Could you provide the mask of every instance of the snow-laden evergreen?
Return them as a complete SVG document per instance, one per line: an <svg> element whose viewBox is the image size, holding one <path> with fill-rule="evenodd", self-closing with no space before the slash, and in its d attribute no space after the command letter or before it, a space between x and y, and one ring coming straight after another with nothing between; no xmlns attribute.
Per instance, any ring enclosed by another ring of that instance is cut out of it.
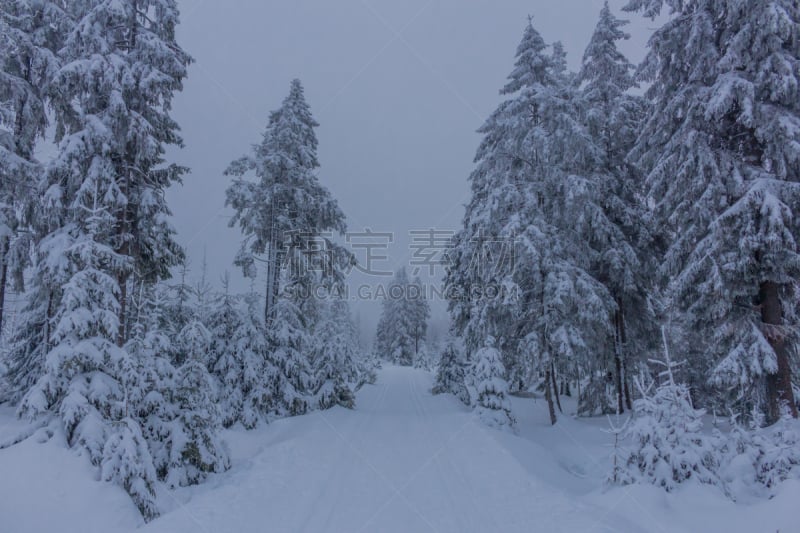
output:
<svg viewBox="0 0 800 533"><path fill-rule="evenodd" d="M220 403L223 424L228 427L239 421L247 428L253 428L267 416L271 402L271 390L267 377L275 374L268 360L269 346L262 314L259 309L258 296L252 292L245 297L244 308L236 306L232 296L226 293L220 300L218 306L214 313L216 327L213 341L218 355L211 370L218 377L221 392Z"/></svg>
<svg viewBox="0 0 800 533"><path fill-rule="evenodd" d="M497 337L498 348L503 352L509 378L525 387L542 378L554 424L556 420L554 401L557 369L574 369L578 361L589 361L601 348L609 345L614 333L608 318L617 306L608 289L591 273L599 255L591 248L590 236L575 230L586 216L587 195L591 201L590 164L598 153L580 119L576 90L568 82L570 77L564 70L563 50L559 45L552 51L529 21L517 51L515 67L501 93L508 96L479 131L485 135L476 157L477 167L471 176L472 196L464 220L464 227L454 239L453 261L448 271L446 283L456 332L464 337L468 354L476 351L487 334Z"/></svg>
<svg viewBox="0 0 800 533"><path fill-rule="evenodd" d="M110 185L105 175L87 175L84 192L75 201L85 218L83 223L73 222L74 235L62 252L72 274L63 288L62 300L54 313L54 328L50 339L54 347L47 354L42 376L26 394L20 405L20 412L32 419L54 414L60 419L69 445L84 448L93 464L100 465L112 424L128 416L127 382L135 373L132 360L127 351L115 343L119 330L119 287L116 277L108 273L130 268L128 258L114 252L111 247L99 241L114 228L114 219L108 211L98 205Z"/></svg>
<svg viewBox="0 0 800 533"><path fill-rule="evenodd" d="M467 389L465 379L467 367L461 351L452 340L445 345L445 346L440 356L436 371L435 383L432 389L432 394L439 394L448 393L454 395L465 404L470 405L469 393Z"/></svg>
<svg viewBox="0 0 800 533"><path fill-rule="evenodd" d="M141 290L166 277L183 256L168 219L164 190L179 179L186 169L163 161L165 146L181 144L177 125L169 115L172 96L182 85L190 59L174 40L178 14L174 1L160 0L123 3L102 0L67 5L65 11L54 11L48 2L36 7L69 18L71 24L48 23L45 32L63 30L57 68L46 82L56 124L57 153L46 165L31 233L36 239L28 296L11 354L12 383L23 397L18 411L31 418L51 418L63 429L68 445L84 449L92 463L102 468L102 478L122 484L147 520L157 515L152 484L156 476L173 485L200 482L208 471L223 471L229 464L218 434L219 424L215 409L216 392L205 365L204 327L194 324L173 340L192 354L186 362L162 360L159 351L169 352L165 336L158 340L155 329L142 329L147 317L135 316L133 287Z"/></svg>
<svg viewBox="0 0 800 533"><path fill-rule="evenodd" d="M315 400L318 407L324 409L337 405L349 408L354 408L354 394L360 380L358 362L361 356L357 340L357 334L351 319L349 306L345 300L338 299L327 303L323 319L315 331L315 346L313 352L312 363L315 380Z"/></svg>
<svg viewBox="0 0 800 533"><path fill-rule="evenodd" d="M57 53L63 43L63 37L71 25L71 18L64 12L64 2L4 0L0 3L0 335L4 332L3 323L7 285L20 292L23 288L24 269L30 265L31 228L36 222L42 166L34 157L35 144L45 133L48 122L46 104L51 82L60 62Z"/></svg>
<svg viewBox="0 0 800 533"><path fill-rule="evenodd" d="M613 340L605 344L602 356L583 365L589 371L590 384L581 400L580 411L609 413L602 389L608 372L613 372L616 401L612 403L614 411L623 412L632 407L629 380L631 369L635 372L636 358L652 347L655 318L650 302L652 283L650 278L654 243L648 232L648 218L641 190L640 175L625 159L634 143L643 114L643 101L627 93L634 85L633 66L617 48L617 42L629 38L622 28L628 22L615 18L606 2L583 58L581 69L577 76L582 120L593 146L593 156L587 163L585 182L569 194L578 196L572 200L579 205L574 227L585 239L595 254L590 269L591 275L606 287L616 303L616 308L612 316Z"/></svg>
<svg viewBox="0 0 800 533"><path fill-rule="evenodd" d="M267 276L265 315L267 322L271 319L281 291L281 272L285 267L312 264L324 278L334 277L352 263L352 256L332 240L332 232L343 234L346 230L345 218L336 201L315 175L320 165L317 156L318 141L314 130L319 125L312 115L300 80L292 80L290 90L280 108L270 114L269 121L260 144L254 146L253 153L232 162L225 174L235 177L226 192L226 204L235 210L229 226L239 226L245 238L234 262L243 269L246 276L256 277L256 258L266 254ZM306 255L317 241L324 243L325 252L310 259ZM248 173L255 173L256 181L247 178Z"/></svg>
<svg viewBox="0 0 800 533"><path fill-rule="evenodd" d="M669 245L659 270L671 290L689 336L690 357L698 366L696 389L709 382L728 405L735 403L737 412L746 416L756 404L771 423L779 419L782 402L796 412L791 384L790 339L786 326L796 321L791 288L800 275L797 240L800 230L797 213L800 167L800 83L797 65L800 61L800 8L795 1L775 0L754 3L736 0L632 0L627 7L655 17L666 6L674 15L651 37L649 53L640 70L642 78L652 83L646 95L651 102L649 115L630 158L647 173L648 195L653 199L658 225L664 229Z"/></svg>
<svg viewBox="0 0 800 533"><path fill-rule="evenodd" d="M104 447L101 468L101 476L104 481L112 482L121 486L128 492L146 520L154 518L159 514L157 510L155 489L156 475L149 449L138 422L130 418L125 418L116 424Z"/></svg>
<svg viewBox="0 0 800 533"><path fill-rule="evenodd" d="M681 364L672 360L667 346L666 335L662 332L664 340L664 361L652 361L665 369L658 374L661 384L652 392L653 382L646 389L641 380L635 380L641 396L634 403L634 416L623 433L631 442L624 466L617 465L617 469L622 469L623 473L615 472L613 478L617 483L651 483L672 492L679 484L691 479L708 484L718 484L718 458L715 453L714 441L702 432L704 410L694 408L687 385L675 381L675 371Z"/></svg>
<svg viewBox="0 0 800 533"><path fill-rule="evenodd" d="M313 342L311 334L312 328L291 291L287 288L278 297L267 331L270 347L270 358L274 365L268 377L272 383L271 408L276 416L292 416L304 414L310 409L315 382L310 359Z"/></svg>
<svg viewBox="0 0 800 533"><path fill-rule="evenodd" d="M736 423L728 436L717 432L720 462L720 477L727 492L733 497L770 497L776 494L782 482L789 478L800 479L800 431L795 420L785 414L777 424L765 429L754 428L749 430Z"/></svg>
<svg viewBox="0 0 800 533"><path fill-rule="evenodd" d="M0 397L16 402L29 389L42 373L49 332L52 327L50 303L66 280L55 261L43 266L42 261L50 255L49 249L54 246L57 252L64 244L57 238L41 243L40 254L30 254L30 247L36 236L48 230L40 208L41 201L43 165L34 158L35 143L45 132L48 122L46 103L52 80L60 64L57 54L73 22L62 2L38 1L0 1L0 335L4 334L3 321L6 289L24 292L24 269L34 263L32 281L27 289L14 331L9 331L6 378L8 389Z"/></svg>
<svg viewBox="0 0 800 533"><path fill-rule="evenodd" d="M495 346L495 339L490 336L486 339L484 347L477 351L474 361L469 370L471 383L475 386L475 396L474 401L477 415L488 425L499 428L506 427L513 427L515 422L507 396L508 392L508 384L504 378L505 372L500 353Z"/></svg>
<svg viewBox="0 0 800 533"><path fill-rule="evenodd" d="M394 278L385 289L381 315L377 327L374 350L376 356L400 365L408 366L413 365L419 352L424 346L428 320L430 312L424 289L420 280L410 281L404 267L396 272Z"/></svg>
<svg viewBox="0 0 800 533"><path fill-rule="evenodd" d="M411 324L411 335L414 341L414 356L415 364L422 364L428 368L429 353L427 349L426 339L428 328L428 322L430 318L430 306L426 296L424 284L419 277L415 277L408 286L408 297L407 295Z"/></svg>
<svg viewBox="0 0 800 533"><path fill-rule="evenodd" d="M634 417L626 431L626 437L632 441L632 448L626 459L627 477L621 478L641 483L651 483L670 491L689 479L695 479L702 483L714 484L718 482L716 472L716 460L712 440L702 433L704 411L693 407L687 386L668 380L651 393L646 390L639 391L642 397L634 401Z"/></svg>

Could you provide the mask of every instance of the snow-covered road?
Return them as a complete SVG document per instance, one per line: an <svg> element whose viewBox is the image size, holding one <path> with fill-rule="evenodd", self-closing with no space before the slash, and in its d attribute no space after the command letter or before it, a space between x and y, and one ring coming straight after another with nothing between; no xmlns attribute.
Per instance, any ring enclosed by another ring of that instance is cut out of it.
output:
<svg viewBox="0 0 800 533"><path fill-rule="evenodd" d="M704 532L798 531L796 512L800 481L787 481L780 494L771 500L734 503L714 487L689 484L672 494L646 484L602 490L603 479L609 469L610 437L601 430L608 424L604 419L577 419L563 415L556 426L550 426L544 401L516 398L512 401L520 435L488 429L453 397L430 395L431 374L408 368L388 366L380 372L377 383L359 391L356 410L336 409L278 421L249 432L238 428L225 432L234 458L231 471L213 476L201 485L172 491L160 488L161 517L145 526L128 496L119 487L96 481L96 472L85 458L65 448L62 435L46 440L36 436L0 452L0 533L128 533L139 531L147 533L442 532L693 532L702 523ZM24 429L10 408L0 407L0 442ZM574 411L574 399L563 398L566 412Z"/></svg>
<svg viewBox="0 0 800 533"><path fill-rule="evenodd" d="M251 456L235 464L231 472L198 489L190 499L144 529L153 532L256 532L273 531L316 532L431 531L435 532L500 531L604 531L602 513L576 503L553 487L534 481L497 439L495 432L482 426L454 397L430 395L431 374L408 368L388 367L382 371L377 385L364 387L357 398L357 410L336 409L297 419L279 421L260 434L270 436L255 449L235 449L254 445L250 434L244 442L234 442L234 457Z"/></svg>

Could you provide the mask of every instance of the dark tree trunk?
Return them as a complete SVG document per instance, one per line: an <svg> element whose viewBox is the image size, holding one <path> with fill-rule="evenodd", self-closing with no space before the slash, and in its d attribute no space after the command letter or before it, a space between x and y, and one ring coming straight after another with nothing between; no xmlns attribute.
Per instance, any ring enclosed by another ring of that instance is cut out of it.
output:
<svg viewBox="0 0 800 533"><path fill-rule="evenodd" d="M625 394L623 384L625 381L623 366L623 349L625 340L624 337L624 324L623 315L619 300L617 300L618 308L614 315L615 337L615 352L614 356L615 372L615 383L617 394L617 404L618 413L625 413L625 402L624 398Z"/></svg>
<svg viewBox="0 0 800 533"><path fill-rule="evenodd" d="M622 383L622 367L621 360L618 353L615 356L615 387L617 392L618 406L617 404L618 413L625 413L624 404L624 395Z"/></svg>
<svg viewBox="0 0 800 533"><path fill-rule="evenodd" d="M118 281L120 290L119 304L120 304L118 333L117 344L121 347L125 344L126 340L127 303L127 276L123 275L118 277Z"/></svg>
<svg viewBox="0 0 800 533"><path fill-rule="evenodd" d="M54 312L53 306L54 302L54 296L51 289L48 293L48 302L46 314L46 320L44 326L43 338L44 340L45 349L43 350L44 354L48 353L50 349L51 329L51 324Z"/></svg>
<svg viewBox="0 0 800 533"><path fill-rule="evenodd" d="M563 414L563 412L560 401L560 397L559 395L555 367L553 363L551 363L551 380L553 391L558 408L559 412Z"/></svg>
<svg viewBox="0 0 800 533"><path fill-rule="evenodd" d="M126 340L127 310L127 285L129 274L127 270L123 269L117 273L117 283L119 287L119 303L117 345L121 347L125 344ZM129 258L133 256L131 248L131 230L129 222L128 212L131 208L130 203L117 215L118 225L117 236L119 240L118 246L115 251L121 255ZM130 178L127 178L124 184L123 191L126 197L130 198Z"/></svg>
<svg viewBox="0 0 800 533"><path fill-rule="evenodd" d="M7 282L8 266L7 262L10 242L8 237L3 237L0 241L0 335L2 335L3 329L4 306L5 302L5 293Z"/></svg>
<svg viewBox="0 0 800 533"><path fill-rule="evenodd" d="M270 242L267 263L267 280L265 304L265 322L268 326L270 324L274 315L274 308L278 295L278 287L280 280L279 276L280 268L278 263L279 259L277 251L277 246Z"/></svg>
<svg viewBox="0 0 800 533"><path fill-rule="evenodd" d="M794 418L799 417L792 390L791 369L789 359L789 352L786 342L786 336L783 330L783 321L779 287L777 283L768 281L762 283L760 288L761 317L766 336L775 353L777 361L777 372L766 376L767 408L767 421L771 424L779 420L782 407L788 408L790 413Z"/></svg>
<svg viewBox="0 0 800 533"><path fill-rule="evenodd" d="M623 382L625 401L627 407L629 411L633 409L632 404L632 400L630 390L630 386L627 377ZM628 373L623 368L623 375Z"/></svg>
<svg viewBox="0 0 800 533"><path fill-rule="evenodd" d="M545 394L548 405L549 412L551 424L554 425L557 421L554 403L553 400L553 395L551 389L551 383L552 383L550 366L546 369L545 380Z"/></svg>

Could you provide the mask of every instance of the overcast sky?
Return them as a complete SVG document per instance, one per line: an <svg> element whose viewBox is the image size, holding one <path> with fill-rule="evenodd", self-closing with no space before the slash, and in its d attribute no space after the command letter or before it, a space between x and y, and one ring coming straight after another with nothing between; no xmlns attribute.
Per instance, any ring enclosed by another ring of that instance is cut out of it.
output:
<svg viewBox="0 0 800 533"><path fill-rule="evenodd" d="M192 168L183 185L168 192L180 240L187 248L193 276L198 276L205 251L211 280L216 282L225 270L231 270L235 290L246 290L247 284L231 263L240 239L238 230L226 227L231 212L224 208L224 191L230 180L221 175L230 161L246 153L261 137L270 111L279 106L293 78L301 78L319 129L320 179L339 201L351 231L371 230L395 233L395 240L384 253L391 258L371 265L378 270L393 270L410 262L409 230L458 230L468 196L468 178L479 139L475 131L500 101L498 93L512 67L516 49L529 13L547 43L560 39L567 49L570 68L577 69L602 5L603 0L178 0L183 13L178 40L195 59L183 92L175 100L174 115L182 128L186 148L169 152L170 159ZM654 23L625 13L632 38L620 46L633 62L641 61ZM381 308L374 302L354 303L366 335L370 337ZM351 277L351 286L386 281L357 274ZM433 304L438 325L444 322L444 304ZM620 15L624 0L610 0L611 7Z"/></svg>

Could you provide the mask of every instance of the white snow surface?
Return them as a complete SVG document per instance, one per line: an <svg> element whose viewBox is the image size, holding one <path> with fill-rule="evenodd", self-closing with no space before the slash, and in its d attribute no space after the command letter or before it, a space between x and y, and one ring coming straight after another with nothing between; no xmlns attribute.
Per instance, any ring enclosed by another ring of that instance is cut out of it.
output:
<svg viewBox="0 0 800 533"><path fill-rule="evenodd" d="M278 421L253 431L235 429L225 433L233 456L233 469L198 486L173 491L159 489L162 516L146 526L123 490L100 480L86 458L65 448L60 434L45 442L42 431L19 444L0 450L0 531L4 533L49 532L111 533L129 531L182 533L313 532L470 532L593 531L656 532L723 531L727 532L800 531L796 508L800 492L800 481L786 481L775 499L734 504L713 487L686 484L670 495L653 486L634 486L602 490L602 481L609 468L610 436L601 430L607 426L605 419L581 420L562 415L557 425L550 428L544 400L512 398L518 434L489 428L451 395L431 396L432 374L421 370L387 365L380 373L378 382L359 391L356 410L336 409ZM25 429L9 408L0 408L0 444ZM574 403L564 398L565 412L574 411Z"/></svg>

